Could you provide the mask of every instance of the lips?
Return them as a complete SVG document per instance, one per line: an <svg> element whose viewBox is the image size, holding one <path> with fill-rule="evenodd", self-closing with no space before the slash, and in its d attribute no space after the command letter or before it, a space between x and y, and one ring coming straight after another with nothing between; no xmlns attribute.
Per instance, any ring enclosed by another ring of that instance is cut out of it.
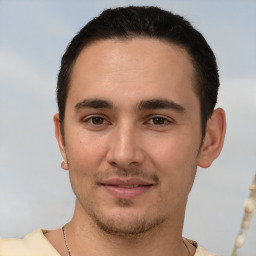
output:
<svg viewBox="0 0 256 256"><path fill-rule="evenodd" d="M113 178L115 179L110 179L103 182L101 184L106 190L109 194L116 198L121 199L131 199L140 196L149 190L153 185L153 183L148 182L138 178L120 179L122 178Z"/></svg>
<svg viewBox="0 0 256 256"><path fill-rule="evenodd" d="M132 185L111 185L114 186L124 188L133 188L141 186L145 186L146 185L134 184Z"/></svg>

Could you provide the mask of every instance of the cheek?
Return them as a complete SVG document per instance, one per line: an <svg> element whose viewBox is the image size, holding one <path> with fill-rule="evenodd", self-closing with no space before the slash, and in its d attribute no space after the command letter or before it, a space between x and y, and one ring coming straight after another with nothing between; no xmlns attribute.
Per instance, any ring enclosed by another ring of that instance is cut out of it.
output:
<svg viewBox="0 0 256 256"><path fill-rule="evenodd" d="M106 154L106 147L107 143L105 143L106 138L98 136L91 136L90 134L80 133L75 134L77 135L67 138L66 147L67 153L70 163L74 166L77 171L91 172L98 171L94 168L98 168L104 158Z"/></svg>
<svg viewBox="0 0 256 256"><path fill-rule="evenodd" d="M148 139L148 154L154 162L162 165L167 167L168 166L183 165L185 166L192 162L197 158L198 150L200 143L198 136L194 136L191 134L184 133L180 134L176 132L175 134L167 135L160 139L158 138L152 138L152 137Z"/></svg>
<svg viewBox="0 0 256 256"><path fill-rule="evenodd" d="M104 169L103 164L106 150L104 148L105 143L102 138L97 138L83 134L79 137L78 135L67 138L66 147L69 163L70 161L69 170L69 174L71 183L73 190L77 197L81 199L86 198L94 191L95 187L95 175L99 170Z"/></svg>
<svg viewBox="0 0 256 256"><path fill-rule="evenodd" d="M177 191L179 194L183 189L189 191L193 183L196 170L197 166L198 153L198 149L200 144L198 139L196 140L191 136L178 136L168 137L161 141L162 142L155 143L151 140L151 151L149 155L150 160L158 174L163 183L164 189L172 192Z"/></svg>

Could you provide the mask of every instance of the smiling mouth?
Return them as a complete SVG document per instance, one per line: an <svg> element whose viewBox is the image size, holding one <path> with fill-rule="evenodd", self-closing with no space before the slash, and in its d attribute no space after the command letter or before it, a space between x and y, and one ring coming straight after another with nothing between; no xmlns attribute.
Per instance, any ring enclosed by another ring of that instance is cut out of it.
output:
<svg viewBox="0 0 256 256"><path fill-rule="evenodd" d="M144 194L148 191L149 191L151 187L153 187L154 184L143 181L136 179L125 180L117 179L113 179L100 184L106 189L106 190L109 194L115 198L122 199L132 199L140 196Z"/></svg>
<svg viewBox="0 0 256 256"><path fill-rule="evenodd" d="M125 185L113 185L111 184L107 185L107 184L103 186L111 186L121 188L129 188L127 189L140 187L149 186L153 186L153 184L143 185L139 184Z"/></svg>

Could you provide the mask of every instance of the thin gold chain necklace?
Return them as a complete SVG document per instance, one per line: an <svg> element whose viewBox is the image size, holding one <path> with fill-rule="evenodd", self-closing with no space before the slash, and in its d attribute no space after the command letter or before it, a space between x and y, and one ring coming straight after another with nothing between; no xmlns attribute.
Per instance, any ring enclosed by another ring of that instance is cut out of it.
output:
<svg viewBox="0 0 256 256"><path fill-rule="evenodd" d="M63 226L62 229L64 239L65 243L69 256L73 256L71 254L71 252L67 242L66 234L65 230L65 226ZM188 252L188 256L190 256L190 251L185 241L183 239L183 242Z"/></svg>
<svg viewBox="0 0 256 256"><path fill-rule="evenodd" d="M68 245L66 237L65 226L63 226L62 229L64 239L65 243L69 256L72 256L71 253L70 249Z"/></svg>

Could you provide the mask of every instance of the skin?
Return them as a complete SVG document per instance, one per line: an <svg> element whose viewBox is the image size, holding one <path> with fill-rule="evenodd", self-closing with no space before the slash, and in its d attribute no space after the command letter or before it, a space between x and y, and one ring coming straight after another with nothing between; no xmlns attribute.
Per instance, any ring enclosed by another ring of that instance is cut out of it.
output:
<svg viewBox="0 0 256 256"><path fill-rule="evenodd" d="M54 115L55 131L63 159L62 168L69 171L72 187L77 198L74 215L71 221L66 227L68 241L72 254L77 255L155 255L194 255L196 249L186 242L187 249L182 239L182 231L187 198L193 184L197 166L208 167L221 151L225 132L225 117L223 109L216 109L211 119L208 120L205 138L201 136L200 107L199 99L195 92L195 70L186 51L175 45L154 39L142 38L136 38L127 40L116 40L112 39L99 41L83 49L75 63L71 77L70 88L67 99L64 126L65 137L61 132L58 114ZM45 234L49 240L62 255L67 255L60 229ZM108 184L115 180L127 183L144 183L137 194L136 188L119 188L112 194L113 184Z"/></svg>

